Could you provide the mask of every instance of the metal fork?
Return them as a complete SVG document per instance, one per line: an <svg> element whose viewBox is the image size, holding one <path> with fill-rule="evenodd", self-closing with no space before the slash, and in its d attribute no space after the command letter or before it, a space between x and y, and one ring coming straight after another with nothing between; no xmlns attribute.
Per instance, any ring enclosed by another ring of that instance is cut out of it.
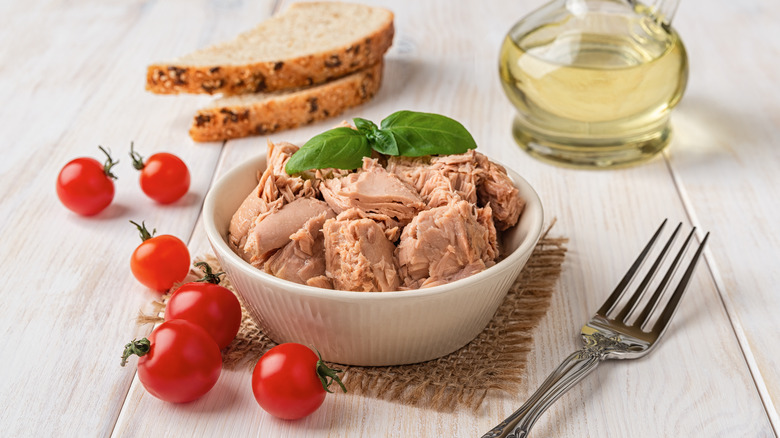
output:
<svg viewBox="0 0 780 438"><path fill-rule="evenodd" d="M695 227L689 234L649 300L641 310L638 305L642 297L658 271L680 230L682 223L678 225L649 270L627 302L618 310L618 304L625 295L629 285L646 259L668 220L664 220L658 229L615 289L597 312L581 329L581 336L585 346L569 356L551 374L525 404L494 428L485 434L482 438L516 438L527 437L530 430L542 413L567 391L592 371L604 359L632 359L644 356L652 350L669 325L689 282L709 235L705 235L674 291L652 327L648 327L652 315L682 259L685 252L695 233ZM636 312L640 312L633 322L629 322Z"/></svg>

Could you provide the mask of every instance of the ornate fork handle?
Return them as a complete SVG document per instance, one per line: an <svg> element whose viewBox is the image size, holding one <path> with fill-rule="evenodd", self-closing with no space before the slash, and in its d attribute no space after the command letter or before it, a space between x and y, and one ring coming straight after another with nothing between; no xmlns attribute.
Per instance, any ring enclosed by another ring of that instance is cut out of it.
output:
<svg viewBox="0 0 780 438"><path fill-rule="evenodd" d="M568 356L548 377L539 388L521 407L502 422L484 435L483 438L522 438L527 437L530 430L540 416L559 398L568 390L596 368L609 352L616 351L624 351L628 347L617 339L604 336L599 333L594 333L593 335L585 337L586 346Z"/></svg>
<svg viewBox="0 0 780 438"><path fill-rule="evenodd" d="M618 305L622 298L627 295L628 287L646 259L665 224L666 219L655 233L614 290L596 313L581 329L581 335L585 346L568 357L545 381L523 406L486 434L482 438L525 438L537 420L547 408L594 369L604 359L630 359L642 357L648 353L664 333L686 289L709 236L705 234L683 275L654 323L646 329L642 328L649 323L659 301L664 294L694 235L695 228L691 231L647 303L640 309L638 304L664 260L682 225L678 225L654 262L628 300L622 305ZM641 312L633 322L628 321L634 312ZM611 319L609 313L618 313Z"/></svg>

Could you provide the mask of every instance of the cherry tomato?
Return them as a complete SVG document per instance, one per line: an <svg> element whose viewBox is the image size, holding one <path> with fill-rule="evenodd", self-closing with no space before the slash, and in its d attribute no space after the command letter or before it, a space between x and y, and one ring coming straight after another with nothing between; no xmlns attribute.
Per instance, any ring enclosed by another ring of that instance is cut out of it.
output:
<svg viewBox="0 0 780 438"><path fill-rule="evenodd" d="M117 164L106 150L99 146L100 150L107 156L107 160L103 165L93 158L83 157L77 158L69 162L61 169L56 182L56 189L58 197L63 205L77 214L85 216L92 216L104 210L113 200L115 191L113 180L117 178L111 171L112 167Z"/></svg>
<svg viewBox="0 0 780 438"><path fill-rule="evenodd" d="M137 280L149 288L159 291L165 291L171 288L174 284L183 281L189 271L190 254L186 246L178 237L170 235L152 236L156 231L149 233L144 224L139 225L135 222L129 221L137 227L143 241L134 251L131 257L130 265L133 274Z"/></svg>
<svg viewBox="0 0 780 438"><path fill-rule="evenodd" d="M302 418L309 415L318 409L324 400L330 384L335 380L346 393L346 389L336 373L341 371L328 368L317 354L305 345L294 343L285 343L272 348L261 357L254 369L252 379L253 393L259 405L267 412L279 418L292 420Z"/></svg>
<svg viewBox="0 0 780 438"><path fill-rule="evenodd" d="M184 320L171 320L161 324L146 338L128 343L125 347L121 363L123 367L131 354L138 354L138 376L145 389L154 396L165 401L179 403L192 401L206 394L216 383L220 375L222 367L222 358L219 348L207 332L199 326Z"/></svg>
<svg viewBox="0 0 780 438"><path fill-rule="evenodd" d="M234 294L228 289L219 285L221 272L214 274L208 264L204 262L200 262L195 265L203 267L205 274L202 279L182 285L173 293L166 306L164 320L182 319L191 322L205 329L212 337L221 350L229 345L235 337L240 327L242 315L240 303Z"/></svg>
<svg viewBox="0 0 780 438"><path fill-rule="evenodd" d="M175 202L186 194L190 185L190 174L186 165L180 158L175 155L164 152L153 154L144 162L143 157L134 151L132 141L130 155L133 160L134 167L141 172L139 180L141 188L146 195L161 204L167 204Z"/></svg>

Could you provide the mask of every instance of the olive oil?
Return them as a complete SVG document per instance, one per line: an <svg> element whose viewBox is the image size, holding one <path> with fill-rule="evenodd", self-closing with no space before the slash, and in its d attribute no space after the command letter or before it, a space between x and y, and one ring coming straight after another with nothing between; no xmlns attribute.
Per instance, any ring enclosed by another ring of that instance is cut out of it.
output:
<svg viewBox="0 0 780 438"><path fill-rule="evenodd" d="M578 167L614 167L635 164L656 155L668 144L670 132L669 121L670 112L680 99L687 83L688 67L684 46L674 31L658 23L648 14L633 16L616 16L600 15L588 16L588 22L573 23L569 21L536 28L522 34L510 31L503 44L500 54L500 75L505 92L518 111L512 129L517 142L532 155L560 164Z"/></svg>

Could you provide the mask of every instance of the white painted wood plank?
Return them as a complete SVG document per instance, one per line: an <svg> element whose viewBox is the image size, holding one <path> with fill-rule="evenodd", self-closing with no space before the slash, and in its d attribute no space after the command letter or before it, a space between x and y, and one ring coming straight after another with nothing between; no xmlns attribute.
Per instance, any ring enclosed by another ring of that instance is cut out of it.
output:
<svg viewBox="0 0 780 438"><path fill-rule="evenodd" d="M206 436L222 434L273 436L473 436L481 434L510 413L578 343L575 334L608 293L636 253L663 217L686 221L686 212L664 161L660 159L643 167L615 172L591 172L560 169L535 162L514 146L509 131L511 108L501 92L496 71L498 46L510 24L534 5L506 1L485 3L467 10L450 2L384 3L396 12L396 40L389 56L383 88L373 101L344 115L346 119L357 115L377 121L399 108L445 113L461 121L471 130L483 151L520 171L539 190L549 218L558 217L556 232L571 238L570 250L561 282L549 314L537 331L537 342L529 365L529 385L523 394L490 400L479 413L444 414L348 395L329 396L324 406L309 418L296 422L277 421L259 409L251 396L249 371L225 372L212 393L187 406L171 406L147 396L136 382L115 432L116 436L146 436L173 430L180 434ZM607 363L562 399L539 421L538 436L773 436L772 430L709 271L703 264L663 345L649 357L640 361ZM227 143L217 176L257 152L264 140L246 139ZM272 135L271 139L302 142L333 124L327 121L305 128ZM208 246L199 227L190 246L198 251Z"/></svg>
<svg viewBox="0 0 780 438"><path fill-rule="evenodd" d="M0 250L1 279L0 324L2 359L0 366L0 427L2 436L97 436L111 433L135 371L133 367L119 368L122 345L147 331L134 326L138 309L156 296L131 278L128 258L139 241L128 219L145 220L161 232L189 239L222 145L193 145L187 134L190 115L203 98L169 99L144 92L145 64L198 47L206 40L223 38L243 16L267 12L269 3L179 2L90 2L25 2L25 8L13 8L13 20L4 21L0 95L0 120L6 140L2 146L0 200L4 214L0 218L4 242ZM58 171L69 159L84 155L99 157L98 144L111 148L121 163L118 169L117 193L113 205L95 218L80 218L60 206L53 189ZM188 164L193 175L191 191L184 199L170 206L157 206L141 193L127 153L131 139L146 156L161 149L178 154ZM179 20L188 24L171 32L171 23Z"/></svg>
<svg viewBox="0 0 780 438"><path fill-rule="evenodd" d="M715 236L711 244L711 262L728 310L749 359L755 363L754 375L761 383L762 394L776 431L780 428L780 354L777 347L777 335L780 331L780 319L776 316L780 305L778 260L780 256L780 229L778 225L778 188L780 184L780 68L776 55L780 54L780 31L777 24L780 19L780 6L775 3L758 2L742 3L697 1L684 4L677 25L688 47L691 63L691 81L675 118L677 134L675 147L669 151L670 163L697 222ZM697 12L707 8L707 19L703 21ZM713 32L713 29L731 29L736 31Z"/></svg>

